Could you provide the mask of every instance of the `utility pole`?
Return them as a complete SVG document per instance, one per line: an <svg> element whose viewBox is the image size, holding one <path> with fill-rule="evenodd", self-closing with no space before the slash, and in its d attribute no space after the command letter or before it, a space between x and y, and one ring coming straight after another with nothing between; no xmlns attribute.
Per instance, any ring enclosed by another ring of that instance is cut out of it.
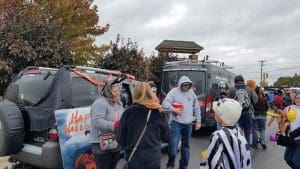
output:
<svg viewBox="0 0 300 169"><path fill-rule="evenodd" d="M263 66L265 66L265 64L263 64L267 61L261 60L257 62L260 62L261 72L261 82L260 83L263 88L264 83L263 85Z"/></svg>

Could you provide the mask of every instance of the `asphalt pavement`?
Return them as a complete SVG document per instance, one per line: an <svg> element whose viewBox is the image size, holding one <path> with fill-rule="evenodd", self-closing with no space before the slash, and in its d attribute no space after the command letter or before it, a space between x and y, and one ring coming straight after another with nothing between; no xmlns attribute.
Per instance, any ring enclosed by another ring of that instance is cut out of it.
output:
<svg viewBox="0 0 300 169"><path fill-rule="evenodd" d="M251 151L252 157L252 168L255 169L289 169L288 165L286 163L283 158L285 148L280 146L277 146L275 142L270 142L268 138L271 132L272 133L273 133L277 131L277 125L274 121L272 125L273 126L267 127L266 133L267 139L267 150L263 150L260 146L258 150L253 150ZM190 154L190 158L189 169L199 169L199 165L201 161L201 151L205 150L208 146L209 142L209 135L205 134L203 131L196 133L193 134L191 141L190 149L191 153ZM167 153L163 153L162 158L161 169L164 169L168 160ZM7 158L0 158L0 169L3 169L8 164L7 162ZM180 151L177 155L176 162L176 169L178 168L179 161L180 155Z"/></svg>
<svg viewBox="0 0 300 169"><path fill-rule="evenodd" d="M257 150L251 150L252 160L252 168L255 169L290 169L290 168L286 163L283 158L285 148L280 146L277 146L276 142L271 142L268 138L270 134L276 132L278 127L276 123L277 122L273 122L271 126L266 129L267 150L263 150L261 146L259 144L259 149ZM209 136L204 134L201 132L199 133L195 133L192 137L190 148L190 156L189 169L199 169L200 167L200 163L202 159L201 156L201 151L205 150L208 147L209 143ZM164 169L168 160L167 153L163 153L162 158L161 169ZM180 156L180 151L177 155L176 160L176 164L175 169L178 169L178 167Z"/></svg>

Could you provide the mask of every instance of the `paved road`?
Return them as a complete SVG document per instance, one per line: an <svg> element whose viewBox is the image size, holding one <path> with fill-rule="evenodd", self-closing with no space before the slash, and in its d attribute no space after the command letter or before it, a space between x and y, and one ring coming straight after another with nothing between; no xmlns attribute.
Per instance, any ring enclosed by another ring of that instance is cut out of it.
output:
<svg viewBox="0 0 300 169"><path fill-rule="evenodd" d="M252 156L252 168L255 169L287 169L291 168L284 162L283 156L285 148L280 146L277 146L275 142L270 142L267 138L267 150L263 150L260 146L258 150L254 150L251 152ZM196 134L192 137L191 144L191 153L190 158L189 169L199 169L199 165L201 161L201 154L200 154L202 150L206 149L209 143L209 136L208 136L201 134ZM271 133L275 132L278 125L273 122L272 126L267 128L267 137ZM162 169L164 169L165 166L167 162L168 158L166 153L164 153L162 157ZM178 153L177 158L176 167L178 167L180 155L180 153Z"/></svg>
<svg viewBox="0 0 300 169"><path fill-rule="evenodd" d="M7 157L0 157L0 169L4 169L7 165L8 167Z"/></svg>
<svg viewBox="0 0 300 169"><path fill-rule="evenodd" d="M276 145L276 143L267 141L268 150L263 150L261 149L252 151L252 156L253 164L252 162L253 169L289 169L289 168L286 164L283 158L284 148ZM209 143L209 136L200 133L196 133L192 138L191 143L191 147L190 164L189 169L199 169L200 160L201 160L200 152L205 149L206 149ZM267 135L268 137L270 133L275 132L277 127L275 123L275 121L272 126L269 128L267 128ZM163 153L162 160L162 169L164 169L165 166L168 158L166 153ZM4 161L8 160L5 158L0 158L0 169L2 169L8 164ZM178 153L176 165L178 165L179 157L180 157L180 153Z"/></svg>

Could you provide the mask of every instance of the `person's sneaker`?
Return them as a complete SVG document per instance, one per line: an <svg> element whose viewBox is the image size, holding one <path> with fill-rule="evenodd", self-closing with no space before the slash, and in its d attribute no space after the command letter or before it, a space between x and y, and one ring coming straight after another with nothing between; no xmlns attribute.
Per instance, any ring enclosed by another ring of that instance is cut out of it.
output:
<svg viewBox="0 0 300 169"><path fill-rule="evenodd" d="M262 147L265 151L267 148L265 144L261 144Z"/></svg>
<svg viewBox="0 0 300 169"><path fill-rule="evenodd" d="M258 149L258 148L257 144L255 147L255 145L251 145L251 148L254 149Z"/></svg>

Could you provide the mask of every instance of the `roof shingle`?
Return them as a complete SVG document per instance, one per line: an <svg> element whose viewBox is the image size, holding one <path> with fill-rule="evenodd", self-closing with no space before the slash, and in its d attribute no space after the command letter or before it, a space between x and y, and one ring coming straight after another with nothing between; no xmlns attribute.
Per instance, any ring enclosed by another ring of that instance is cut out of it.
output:
<svg viewBox="0 0 300 169"><path fill-rule="evenodd" d="M171 51L178 51L176 52L180 53L180 51L184 53L197 53L204 49L203 48L203 47L192 41L181 41L169 40L165 40L161 42L155 49L159 51L165 49L167 49Z"/></svg>

